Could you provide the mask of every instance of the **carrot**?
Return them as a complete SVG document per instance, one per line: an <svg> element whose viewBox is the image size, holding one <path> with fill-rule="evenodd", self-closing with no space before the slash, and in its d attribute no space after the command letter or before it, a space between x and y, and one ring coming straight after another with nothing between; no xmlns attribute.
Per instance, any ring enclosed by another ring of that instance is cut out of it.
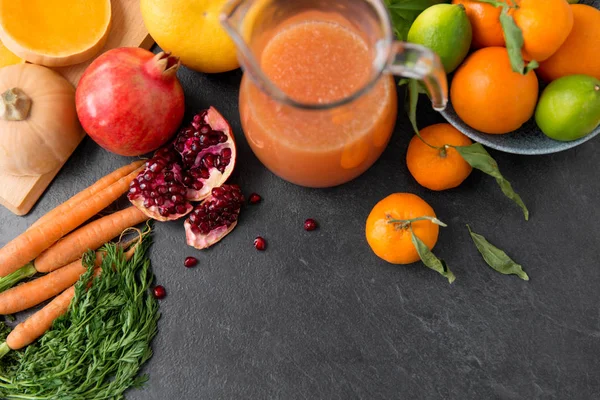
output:
<svg viewBox="0 0 600 400"><path fill-rule="evenodd" d="M144 161L139 160L118 169L102 178L88 188L80 192L72 197L64 203L56 207L40 218L27 229L30 230L44 222L51 220L61 214L68 212L80 203L97 194L119 180L135 171L139 171L144 163Z"/></svg>
<svg viewBox="0 0 600 400"><path fill-rule="evenodd" d="M51 327L53 322L59 317L67 312L71 301L75 294L75 286L71 286L40 310L32 315L26 320L16 326L6 338L6 343L10 349L15 350L21 349L34 341L41 336Z"/></svg>
<svg viewBox="0 0 600 400"><path fill-rule="evenodd" d="M75 284L56 297L49 303L41 309L33 314L27 319L15 327L7 337L5 343L0 344L0 359L9 351L21 349L41 337L46 331L50 329L55 320L66 313L75 294ZM130 260L133 256L141 240L125 253L126 260ZM94 276L99 276L101 272L100 267L95 270Z"/></svg>
<svg viewBox="0 0 600 400"><path fill-rule="evenodd" d="M84 226L66 236L41 254L35 259L34 264L37 271L41 273L45 273L53 271L77 259L87 250L95 250L117 236L125 229L136 225L149 219L145 214L135 207L132 206L99 219Z"/></svg>
<svg viewBox="0 0 600 400"><path fill-rule="evenodd" d="M75 229L94 215L108 206L128 190L130 182L137 176L138 172L134 171L96 194L82 201L67 212L61 213L52 219L42 223L33 229L25 232L10 242L0 250L0 277L4 277L34 259L64 236Z"/></svg>
<svg viewBox="0 0 600 400"><path fill-rule="evenodd" d="M69 287L75 284L82 274L87 272L80 259L55 271L34 280L30 281L8 290L0 294L0 315L6 315L16 313L33 307L59 294ZM99 251L96 255L95 267L101 266L103 254Z"/></svg>

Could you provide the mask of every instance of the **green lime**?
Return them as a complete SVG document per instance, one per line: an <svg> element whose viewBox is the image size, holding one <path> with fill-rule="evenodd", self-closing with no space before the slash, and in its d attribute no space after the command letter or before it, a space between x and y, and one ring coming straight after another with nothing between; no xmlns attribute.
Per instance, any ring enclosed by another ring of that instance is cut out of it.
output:
<svg viewBox="0 0 600 400"><path fill-rule="evenodd" d="M578 0L567 0L568 2L568 3L572 4L576 4L580 1Z"/></svg>
<svg viewBox="0 0 600 400"><path fill-rule="evenodd" d="M548 85L541 95L536 109L535 120L540 129L550 138L562 141L572 141L587 135L600 125L600 80L586 75L571 75L557 79Z"/></svg>
<svg viewBox="0 0 600 400"><path fill-rule="evenodd" d="M465 58L470 48L472 37L472 29L463 4L438 4L430 7L423 11L416 19L408 32L407 41L425 46L431 49L438 54L447 73L454 71Z"/></svg>

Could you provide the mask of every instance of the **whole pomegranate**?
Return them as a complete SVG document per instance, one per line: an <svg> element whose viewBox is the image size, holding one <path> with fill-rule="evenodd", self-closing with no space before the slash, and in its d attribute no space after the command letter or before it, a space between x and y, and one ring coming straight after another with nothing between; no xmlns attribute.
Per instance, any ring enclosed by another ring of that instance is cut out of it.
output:
<svg viewBox="0 0 600 400"><path fill-rule="evenodd" d="M110 50L98 57L86 70L77 86L76 95L76 109L81 124L90 137L106 150L125 156L136 156L155 150L167 142L182 122L185 107L183 90L176 76L180 64L179 59L166 53L155 54L141 48L125 47Z"/></svg>

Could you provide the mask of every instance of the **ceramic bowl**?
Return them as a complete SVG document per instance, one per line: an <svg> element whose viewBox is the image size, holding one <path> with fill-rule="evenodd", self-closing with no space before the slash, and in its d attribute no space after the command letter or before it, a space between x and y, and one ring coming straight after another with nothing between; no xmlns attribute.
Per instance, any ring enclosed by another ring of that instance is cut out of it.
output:
<svg viewBox="0 0 600 400"><path fill-rule="evenodd" d="M502 135L494 135L481 132L470 127L460 119L452 107L450 102L446 110L441 113L447 121L473 140L491 148L508 153L528 155L537 155L555 153L575 147L591 139L600 134L600 126L588 135L575 141L565 142L557 141L545 136L537 126L533 118L516 131ZM584 0L579 3L590 5L600 9L600 0Z"/></svg>

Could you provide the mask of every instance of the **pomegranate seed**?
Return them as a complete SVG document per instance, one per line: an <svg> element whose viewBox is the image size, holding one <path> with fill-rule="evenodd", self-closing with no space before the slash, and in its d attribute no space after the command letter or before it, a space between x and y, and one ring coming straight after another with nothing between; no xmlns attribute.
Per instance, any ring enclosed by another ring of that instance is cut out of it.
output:
<svg viewBox="0 0 600 400"><path fill-rule="evenodd" d="M164 287L159 285L154 287L153 292L154 297L158 299L163 299L166 295L166 291Z"/></svg>
<svg viewBox="0 0 600 400"><path fill-rule="evenodd" d="M318 227L317 223L314 219L310 218L304 222L304 229L307 231L314 231Z"/></svg>
<svg viewBox="0 0 600 400"><path fill-rule="evenodd" d="M184 262L184 266L188 268L191 268L197 265L198 264L198 260L194 257L187 257Z"/></svg>
<svg viewBox="0 0 600 400"><path fill-rule="evenodd" d="M252 204L257 204L262 200L261 196L256 193L252 193L249 197L249 203Z"/></svg>
<svg viewBox="0 0 600 400"><path fill-rule="evenodd" d="M264 251L266 248L266 243L265 239L259 236L254 241L254 246L257 250L262 251Z"/></svg>

